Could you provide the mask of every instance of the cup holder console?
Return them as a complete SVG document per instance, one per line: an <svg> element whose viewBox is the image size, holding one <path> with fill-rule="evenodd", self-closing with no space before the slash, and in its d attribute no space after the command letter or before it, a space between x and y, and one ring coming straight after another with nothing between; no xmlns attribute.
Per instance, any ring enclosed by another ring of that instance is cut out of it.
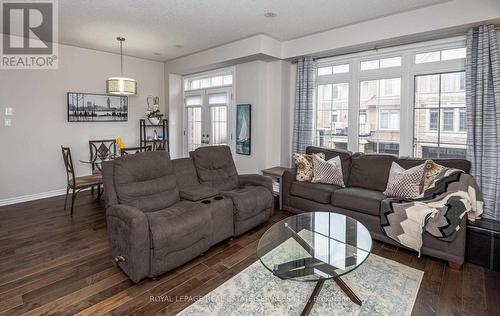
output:
<svg viewBox="0 0 500 316"><path fill-rule="evenodd" d="M222 200L223 198L223 196L218 196L214 197L214 200Z"/></svg>
<svg viewBox="0 0 500 316"><path fill-rule="evenodd" d="M212 202L209 200L202 200L201 203L205 204L209 204Z"/></svg>

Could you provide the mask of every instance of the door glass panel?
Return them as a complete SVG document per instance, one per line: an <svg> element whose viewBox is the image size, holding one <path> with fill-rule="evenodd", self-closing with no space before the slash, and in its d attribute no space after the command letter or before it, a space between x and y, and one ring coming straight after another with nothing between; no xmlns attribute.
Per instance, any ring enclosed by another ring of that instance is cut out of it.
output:
<svg viewBox="0 0 500 316"><path fill-rule="evenodd" d="M360 100L359 123L359 151L367 153L386 153L399 155L400 125L401 82L401 78L386 79L363 81L360 82Z"/></svg>
<svg viewBox="0 0 500 316"><path fill-rule="evenodd" d="M209 94L209 101L208 101L210 105L219 104L227 104L227 93L221 93L217 94Z"/></svg>
<svg viewBox="0 0 500 316"><path fill-rule="evenodd" d="M202 102L202 100L201 96L189 96L187 97L186 98L186 106L193 106L197 105L201 106Z"/></svg>
<svg viewBox="0 0 500 316"><path fill-rule="evenodd" d="M187 139L188 151L192 151L201 146L201 132L202 128L201 113L201 107L188 107L186 113L187 111Z"/></svg>
<svg viewBox="0 0 500 316"><path fill-rule="evenodd" d="M211 106L210 109L210 141L211 145L227 145L227 106Z"/></svg>

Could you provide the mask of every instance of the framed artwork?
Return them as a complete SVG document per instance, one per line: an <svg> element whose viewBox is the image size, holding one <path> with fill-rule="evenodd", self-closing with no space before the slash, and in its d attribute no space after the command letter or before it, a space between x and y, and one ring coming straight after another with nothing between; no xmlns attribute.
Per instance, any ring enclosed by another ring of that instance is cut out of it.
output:
<svg viewBox="0 0 500 316"><path fill-rule="evenodd" d="M251 104L238 104L236 110L236 153L244 155L251 155Z"/></svg>
<svg viewBox="0 0 500 316"><path fill-rule="evenodd" d="M128 96L118 96L102 94L79 93L73 92L67 92L67 118L68 122L119 122L128 121Z"/></svg>

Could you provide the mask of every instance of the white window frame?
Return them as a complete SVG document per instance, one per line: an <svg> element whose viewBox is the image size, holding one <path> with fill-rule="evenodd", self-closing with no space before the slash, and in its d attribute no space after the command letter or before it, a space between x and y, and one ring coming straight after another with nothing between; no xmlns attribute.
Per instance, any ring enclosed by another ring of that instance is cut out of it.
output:
<svg viewBox="0 0 500 316"><path fill-rule="evenodd" d="M399 121L399 125L401 125L400 115L400 111L399 109L389 108L378 108L378 130L385 131L396 131L399 129L391 128L390 125L390 115L394 113L397 113L399 118L398 121ZM387 112L389 115L388 120L389 118L388 123L389 127L385 128L382 127L381 120L381 113L383 112Z"/></svg>
<svg viewBox="0 0 500 316"><path fill-rule="evenodd" d="M209 124L210 118L210 104L208 104L208 95L223 92L228 92L227 117L227 130L228 144L234 154L235 141L233 135L233 128L235 125L236 116L235 105L235 97L234 93L235 89L235 67L228 67L205 72L187 75L182 77L183 103L182 116L183 138L182 142L183 146L183 155L188 157L189 153L188 145L187 120L187 112L186 97L196 95L202 96L202 121L204 116L206 117L206 121L202 123L202 133L204 129L208 130L209 126L203 126ZM232 75L232 85L226 85L214 87L186 90L185 89L185 80L187 79L211 77L221 75L228 75ZM207 110L203 114L203 108ZM216 104L211 106L217 106Z"/></svg>
<svg viewBox="0 0 500 316"><path fill-rule="evenodd" d="M419 53L465 47L465 36L458 36L450 38L411 44L333 57L318 60L318 68L350 63L350 73L326 75L317 77L317 85L349 82L349 104L348 127L348 150L358 152L359 117L360 81L373 80L401 77L400 133L400 139L399 156L414 156L414 100L415 76L452 72L465 71L465 59L458 59L427 63L415 64L415 55ZM401 66L360 71L361 61L389 58L401 55L402 61Z"/></svg>

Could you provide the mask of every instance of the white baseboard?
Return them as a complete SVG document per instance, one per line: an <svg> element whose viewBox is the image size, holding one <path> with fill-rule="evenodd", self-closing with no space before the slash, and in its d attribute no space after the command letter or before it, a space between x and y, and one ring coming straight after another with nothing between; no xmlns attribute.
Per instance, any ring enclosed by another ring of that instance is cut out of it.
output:
<svg viewBox="0 0 500 316"><path fill-rule="evenodd" d="M36 200L46 198L63 195L67 194L66 193L66 189L58 189L60 190L56 190L45 192L22 196L4 199L0 200L0 206L10 205L24 202Z"/></svg>

